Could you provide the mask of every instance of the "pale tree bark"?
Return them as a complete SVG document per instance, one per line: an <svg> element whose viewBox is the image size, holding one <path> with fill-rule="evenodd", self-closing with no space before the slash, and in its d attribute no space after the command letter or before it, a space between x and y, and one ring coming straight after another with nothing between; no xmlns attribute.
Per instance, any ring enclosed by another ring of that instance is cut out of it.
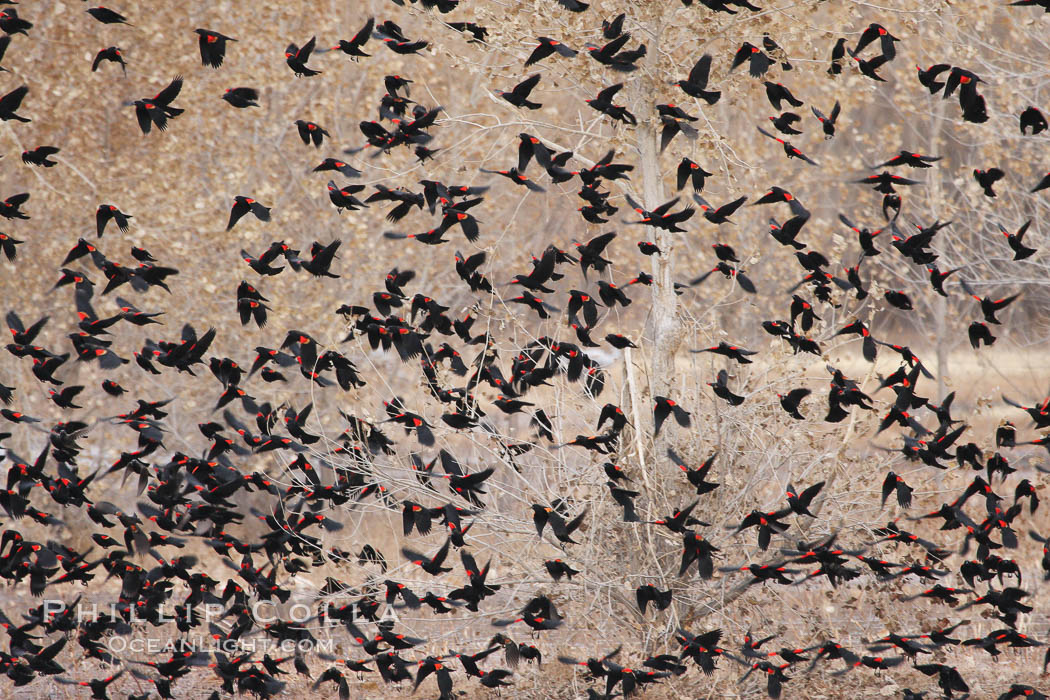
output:
<svg viewBox="0 0 1050 700"><path fill-rule="evenodd" d="M646 232L661 252L650 257L653 277L652 294L652 306L646 328L650 398L656 395L671 395L673 391L674 359L681 342L681 326L678 314L678 299L674 289L674 234L662 229L647 227ZM630 78L628 93L639 123L635 131L635 142L640 172L641 191L639 195L643 206L650 211L666 200L660 168L659 135L660 122L655 107L656 96L662 94L658 80L659 43L664 26L663 11L654 8L651 12L644 34L649 50L636 77ZM665 450L668 431L661 434L654 445L656 460Z"/></svg>
<svg viewBox="0 0 1050 700"><path fill-rule="evenodd" d="M668 504L667 479L649 477L650 470L655 474L672 467L665 456L675 421L669 420L659 435L651 441L652 455L648 467L645 455L646 434L652 425L653 396L663 395L677 400L674 383L676 353L681 343L682 335L674 282L675 235L669 231L645 226L645 238L655 243L661 252L651 256L652 302L644 333L643 357L647 355L648 397L644 397L632 365L635 359L631 349L625 352L625 365L630 392L630 413L634 419L635 445L643 481L652 509ZM629 79L627 87L628 103L638 122L634 132L636 153L640 175L640 191L635 196L646 210L652 210L666 201L660 163L659 135L661 123L655 105L659 96L665 93L659 77L660 40L665 26L665 8L650 7L643 29L639 32L649 49L638 71ZM652 533L647 531L648 570L658 572L663 586L672 586L676 563L662 564L656 555ZM671 629L677 628L692 611L678 600L674 600L667 623ZM648 651L652 640L647 638L646 645Z"/></svg>
<svg viewBox="0 0 1050 700"><path fill-rule="evenodd" d="M935 345L937 368L936 376L938 401L943 401L946 389L945 382L949 372L948 364L949 340L947 336L947 320L948 306L946 297L937 295L934 311L935 317ZM945 107L945 101L939 100L931 118L931 126L927 153L935 155L940 154ZM944 203L943 190L939 176L930 179L929 198L932 212L940 212Z"/></svg>

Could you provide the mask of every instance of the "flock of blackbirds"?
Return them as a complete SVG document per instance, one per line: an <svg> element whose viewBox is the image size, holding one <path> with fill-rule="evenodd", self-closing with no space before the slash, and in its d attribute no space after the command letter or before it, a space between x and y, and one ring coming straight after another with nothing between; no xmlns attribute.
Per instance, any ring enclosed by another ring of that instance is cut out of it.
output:
<svg viewBox="0 0 1050 700"><path fill-rule="evenodd" d="M50 319L12 308L5 316L12 336L7 352L30 367L53 403L65 412L82 408L76 403L88 388L63 381L70 362L97 363L103 393L131 408L109 420L135 434L136 448L90 474L80 468L83 441L95 426L76 416L50 424L16 409L24 389L0 384L0 416L40 447L33 458L5 447L0 577L34 596L64 601L58 612L45 602L11 616L0 613L8 650L0 653L7 688L52 680L107 698L125 673L141 694L176 698L180 679L204 667L220 680L213 694L246 693L265 698L282 694L287 664L345 699L368 673L414 689L433 676L440 699L513 686L513 671L521 663L542 663L545 633L572 625L556 606L557 595L537 590L516 615L491 621L495 635L474 653L421 654L426 641L401 632L385 611L426 608L437 616L507 606L508 590L471 553L472 532L492 525L485 520L493 495L485 489L503 467L528 471L519 458L544 443L549 449L579 447L595 455L623 521L663 531L680 549L679 581L741 576L746 583L781 587L825 581L832 587L906 580L930 587L899 600L976 611L996 629L968 639L968 620L915 627L850 646L831 639L773 649L774 636L677 629L662 652L631 664L618 660L622 648L581 660L558 654L558 661L578 668L590 698L626 696L689 671L712 674L720 658L765 677L769 697L777 698L793 677L826 666L836 675L905 664L930 677L937 690L904 690L904 698L965 697L971 692L963 673L947 662L952 649L1002 654L1048 645L1022 632L1032 594L1022 586L1022 566L1004 556L1023 545L1017 532L1025 510L1035 514L1039 487L1028 478L1014 479L1009 452L1029 444L1050 449L1050 436L1021 441L1012 422L994 431L994 450L952 414L953 392L936 404L920 389L933 376L910 348L875 338L858 317L830 336L857 335L864 359L873 363L880 351L900 355L900 369L881 379L877 391L892 390L876 434L899 425L903 462L938 469L972 469L977 474L962 492L935 511L907 518L965 533L960 552L905 530L897 519L874 531L868 541L830 530L812 542L793 542L789 530L800 518L817 519L826 481L787 489L784 507L752 509L725 536L700 519L719 470L730 468L728 455L691 464L669 448L660 468L681 468L680 490L696 498L658 520L639 516L639 467L620 464L623 430L632 425L621 406L604 403L594 433L560 442L551 409L525 398L536 389L565 381L596 401L607 383L595 348L637 349L640 337L596 330L612 310L632 305L635 285L654 285L653 276L641 271L616 285L606 251L617 234L612 230L566 248L536 250L529 269L509 281L516 291L505 296L485 272L486 251L453 255L457 278L479 301L495 300L527 306L540 320L562 319L564 326L514 349L508 366L499 356L508 348L476 314L450 315L451 308L420 291L410 292L414 271L392 268L378 292L334 311L348 331L342 342L395 353L409 375L417 370L431 401L412 407L400 396L378 407L385 420L369 421L353 398L372 379L339 347L315 339L307 330L282 330L274 347L260 346L250 365L209 353L217 332L186 324L176 338L148 339L128 359L116 341L124 325L166 327L163 310L146 310L116 295L117 312L101 317L93 305L122 287L142 296L141 306L156 309L156 287L171 293L178 271L142 247L131 248L137 267L124 266L101 252L101 239L125 232L138 220L109 202L96 208L96 238L78 240L62 261L55 287L72 289L75 317L66 336L74 351L35 344ZM538 135L520 133L516 161L499 171L510 185L460 185L423 178L418 189L327 183L329 200L340 213L374 205L392 206L386 218L395 224L417 211L438 221L431 229L384 236L433 246L456 239L485 245L482 221L472 213L492 186L544 192L543 174L552 185L579 181L580 215L588 224L607 224L618 209L611 186L638 216L624 223L683 233L697 211L716 227L748 203L746 196L710 205L700 194L714 174L684 157L674 171L677 190L691 189L695 205L637 203L630 192L633 167L610 152L587 166ZM795 196L778 185L750 203L785 207L786 220L770 219L770 236L795 254L803 282L790 294L789 320L765 320L761 326L795 352L823 356L823 348L810 334L823 307L868 297L862 262L886 254L927 273L939 295L960 268L939 269L936 236L951 224L939 221L906 232L902 188L923 184L896 173L938 167L939 157L902 150L859 181L880 193L884 223L877 229L856 226L845 214L840 221L855 233L860 261L836 277L830 260L800 239L811 214ZM359 122L366 146L342 152L378 156L409 148L422 166L441 158L442 109L413 102L408 76L387 75L376 119ZM199 424L201 449L191 454L166 448L168 400L149 400L116 380L137 373L212 373L220 413ZM803 103L788 86L768 78L794 69L787 54L769 34L741 45L727 71L745 67L767 94L772 131L757 128L804 168L818 165L788 139L801 133ZM267 324L270 300L257 285L286 271L337 279L339 239L303 250L277 240L259 253L241 252L256 281L235 288L236 311L242 326ZM428 584L390 578L400 569L396 555L368 544L355 551L331 545L359 502L401 512L404 536L444 534L428 551L400 550L404 562L420 567ZM580 531L611 526L570 496L530 504L536 536L565 553L542 564L553 587L586 573L573 557ZM523 69L582 54L629 81L651 49L624 29L630 17L601 20L599 43L574 48L544 36L525 59ZM876 83L892 68L900 40L881 24L871 24L852 43L841 37L833 45L826 71L832 79L855 69ZM289 603L295 575L348 562L368 573L365 585L352 586L328 575L307 621L255 619L253 602ZM919 68L916 89L957 99L961 120L980 125L990 119L975 72L948 63ZM353 60L381 61L381 48L423 60L432 41L407 37L395 22L367 20L355 35L326 50ZM201 649L189 640L203 635L215 644L261 638L277 642L314 643L317 629L345 631L358 654L264 654ZM155 95L126 104L145 138L192 138L175 130L185 111L176 104L185 84L181 75ZM340 397L344 431L323 437L312 404L272 406L249 381L257 375L269 387L295 384ZM693 351L725 357L725 368L709 384L721 411L748 404L749 392L730 372L759 353L726 342ZM874 397L830 363L825 423L876 410ZM959 287L979 303L968 334L974 349L994 344L998 316L1020 293L1003 298L981 296L957 276ZM32 541L18 524L31 520L33 533L60 526L78 508L95 524L94 546L78 551L56 540ZM135 661L112 652L111 639L175 628L175 641L160 657ZM724 97L711 84L713 56L705 54L667 89L713 106ZM470 465L437 438L467 430L499 444L497 465ZM758 294L733 247L714 243L715 266L680 288L697 287L716 272L745 293ZM443 14L470 6L465 0L417 0L435 25L486 45L488 29L470 21L445 21ZM670 101L656 105L662 153L679 135L696 139L698 118ZM48 109L24 85L0 97L0 119L23 123L44 119ZM31 17L22 18L12 2L0 3L0 57L34 39ZM315 38L285 49L289 78L327 80ZM196 29L202 66L221 69L239 40L213 29ZM616 100L624 82L603 87L586 105L626 128L640 119ZM542 72L507 89L492 91L516 110L540 110ZM670 418L684 430L694 427L691 413L672 396L653 396L653 437ZM485 410L527 415L533 439L515 440L499 433ZM12 194L0 202L0 216L17 231L33 215L30 192ZM648 582L633 590L639 612L667 610L677 593ZM904 513L913 505L907 474L889 472L882 483L882 505L892 497ZM249 216L264 224L272 210L249 195L236 196L225 231ZM816 406L803 406L813 390L804 386L777 395L787 417L804 421ZM224 582L183 549L203 544L237 572ZM335 139L321 124L298 118L294 124L306 148L324 149ZM60 662L67 645L98 670L97 680L74 681ZM1003 397L1039 430L1050 428L1050 397L1026 405ZM1025 238L1032 221L1002 232L1015 261L1039 253ZM61 172L58 146L42 145L22 154L24 164ZM753 529L758 541L754 560L733 563L731 538ZM369 166L330 156L313 169L355 179ZM99 50L90 71L129 70L118 45ZM234 86L221 96L236 110L259 108L259 90ZM826 114L810 108L826 139L836 138L844 114L839 101ZM105 489L131 482L138 491L136 510L105 501ZM1007 674L999 699L1048 697ZM119 595L108 610L83 620L77 604L98 601L119 582ZM1047 120L1035 106L1018 116L1022 136L1047 130ZM745 0L697 0L708 11L760 11ZM541 295L559 294L554 285L581 268L577 287L565 292L564 312ZM914 309L908 291L887 289L884 302L905 313ZM127 17L103 6L86 12L101 24L128 24ZM17 270L20 238L0 232L0 248ZM973 177L988 198L1002 169L974 170ZM239 538L229 529L255 519L266 528L260 539ZM1050 540L1031 529L1026 538L1043 546L1042 579L1050 579ZM399 452L413 486L386 480ZM590 20L589 5L575 0L550 3ZM279 475L248 467L271 452ZM637 242L641 256L665 255L655 241ZM203 605L222 609L221 621L197 612ZM482 668L498 652L508 668ZM1020 0L1050 10L1046 0Z"/></svg>

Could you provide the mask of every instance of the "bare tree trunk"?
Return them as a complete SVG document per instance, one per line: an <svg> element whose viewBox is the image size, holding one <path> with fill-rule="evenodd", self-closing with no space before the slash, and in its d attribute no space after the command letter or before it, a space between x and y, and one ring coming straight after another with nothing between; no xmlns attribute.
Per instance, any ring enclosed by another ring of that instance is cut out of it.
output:
<svg viewBox="0 0 1050 700"><path fill-rule="evenodd" d="M937 395L938 401L943 401L946 387L945 383L948 373L947 298L938 294L934 311L935 315L936 331L935 343L937 367L936 377L937 381ZM927 153L934 154L939 153L944 112L945 108L943 100L938 102L935 112L931 116L931 124L930 135ZM929 194L931 209L935 216L940 212L944 202L942 185L939 177L932 177Z"/></svg>
<svg viewBox="0 0 1050 700"><path fill-rule="evenodd" d="M651 256L653 281L652 292L653 303L645 334L651 341L649 348L649 382L651 395L670 395L674 376L674 357L681 341L680 323L677 312L678 300L674 290L673 265L674 235L668 231L649 227L647 231L662 253ZM654 99L660 92L655 84L658 73L659 43L663 25L660 11L655 11L650 19L646 38L650 49L644 60L643 73L630 83L631 97L639 123L635 131L641 175L641 196L643 206L651 210L662 203L665 197L660 169L658 137L659 120L655 108ZM667 435L662 435L654 446L657 457L663 453Z"/></svg>
<svg viewBox="0 0 1050 700"><path fill-rule="evenodd" d="M652 278L652 303L644 335L647 340L649 397L646 405L633 376L633 367L629 368L631 410L637 433L648 429L640 421L641 415L652 416L653 397L659 395L672 396L676 353L681 341L681 328L678 313L678 300L674 287L674 233L648 226L645 233L661 252L650 256ZM638 76L631 79L629 86L629 99L638 122L635 132L635 144L641 176L639 197L643 207L650 211L666 200L660 166L659 135L660 120L655 108L656 96L662 94L659 84L659 45L664 25L664 9L651 7L644 36L649 49ZM663 479L650 479L643 455L642 439L636 433L636 445L646 491L650 497L650 507L668 503L667 481ZM674 563L662 566L655 554L656 548L650 531L645 534L651 562L645 564L659 572L662 585L669 586L674 576ZM667 469L670 462L664 457L672 428L669 424L652 442L652 463ZM669 624L677 628L689 610L677 599L670 610ZM624 356L628 364L635 358L629 350ZM646 652L651 652L652 639L646 638Z"/></svg>
<svg viewBox="0 0 1050 700"><path fill-rule="evenodd" d="M939 296L936 303L935 313L936 319L936 334L937 386L938 401L944 401L946 386L945 381L948 371L947 322L947 298Z"/></svg>

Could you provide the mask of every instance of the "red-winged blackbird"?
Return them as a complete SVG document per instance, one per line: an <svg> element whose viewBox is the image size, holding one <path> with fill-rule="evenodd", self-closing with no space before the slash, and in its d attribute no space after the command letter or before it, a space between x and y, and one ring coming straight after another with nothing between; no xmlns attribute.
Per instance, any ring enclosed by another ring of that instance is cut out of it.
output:
<svg viewBox="0 0 1050 700"><path fill-rule="evenodd" d="M241 218L250 212L258 219L265 222L270 220L270 209L262 205L255 200L245 196L236 196L235 201L232 207L229 221L226 230L231 230Z"/></svg>
<svg viewBox="0 0 1050 700"><path fill-rule="evenodd" d="M693 526L706 526L710 523L705 523L695 518L691 517L692 512L698 504L699 500L695 500L683 509L675 509L672 515L658 520L649 521L649 524L656 524L664 526L673 532L679 533L685 535L687 532L686 528Z"/></svg>
<svg viewBox="0 0 1050 700"><path fill-rule="evenodd" d="M713 346L708 348L690 351L696 353L710 352L722 355L739 363L744 364L750 364L753 362L746 357L757 354L757 352L744 349L737 346L730 345L724 341L721 341L718 346Z"/></svg>
<svg viewBox="0 0 1050 700"><path fill-rule="evenodd" d="M858 184L866 184L873 185L876 192L891 194L895 192L894 186L907 186L921 184L921 182L909 179L884 171L883 173L858 180L851 181Z"/></svg>
<svg viewBox="0 0 1050 700"><path fill-rule="evenodd" d="M584 46L594 60L619 72L630 72L637 69L635 62L647 54L647 47L643 44L639 45L636 49L623 51L624 46L631 38L630 34L622 34L599 47L593 44L588 44Z"/></svg>
<svg viewBox="0 0 1050 700"><path fill-rule="evenodd" d="M799 492L789 483L786 494L788 499L790 509L795 513L799 515L805 515L816 518L808 509L812 501L825 485L825 481L821 481Z"/></svg>
<svg viewBox="0 0 1050 700"><path fill-rule="evenodd" d="M227 103L236 108L259 107L258 100L259 94L256 89L248 87L239 87L235 88L227 88L222 97Z"/></svg>
<svg viewBox="0 0 1050 700"><path fill-rule="evenodd" d="M89 688L92 692L92 698L100 700L107 700L108 697L107 692L109 685L122 676L125 671L121 670L116 673L108 677L100 679L96 679L88 681L76 681L64 678L60 676L55 676L55 679L58 683L66 685L77 685Z"/></svg>
<svg viewBox="0 0 1050 700"><path fill-rule="evenodd" d="M540 74L534 74L519 83L509 91L495 90L496 94L509 103L517 107L525 107L531 110L539 109L543 105L537 102L533 102L528 99L533 89L537 86L540 81Z"/></svg>
<svg viewBox="0 0 1050 700"><path fill-rule="evenodd" d="M735 534L751 527L758 527L758 544L760 549L765 551L768 547L772 533L782 533L788 529L789 525L779 522L793 512L790 508L776 511L764 512L757 510L752 510L735 529ZM734 566L733 570L738 570Z"/></svg>
<svg viewBox="0 0 1050 700"><path fill-rule="evenodd" d="M87 9L86 12L99 22L105 24L119 24L117 23L129 24L124 16L108 8L100 6Z"/></svg>
<svg viewBox="0 0 1050 700"><path fill-rule="evenodd" d="M563 543L575 544L571 537L573 533L579 528L587 514L586 508L572 520L566 520L568 514L556 508L532 503L533 519L534 525L537 531L537 535L541 537L545 527L549 525L556 538Z"/></svg>
<svg viewBox="0 0 1050 700"><path fill-rule="evenodd" d="M796 98L787 87L780 83L774 83L770 81L765 81L764 84L766 91L767 98L776 111L782 111L782 102L786 101L793 107L801 107L804 103Z"/></svg>
<svg viewBox="0 0 1050 700"><path fill-rule="evenodd" d="M792 112L785 112L776 117L768 117L774 127L780 132L787 135L797 135L802 133L802 131L794 128L792 125L800 121L802 117Z"/></svg>
<svg viewBox="0 0 1050 700"><path fill-rule="evenodd" d="M924 69L920 66L916 66L920 83L929 90L930 94L937 94L946 84L936 79L942 73L951 69L950 64L936 64Z"/></svg>
<svg viewBox="0 0 1050 700"><path fill-rule="evenodd" d="M11 196L0 202L0 216L9 219L29 219L30 217L23 213L20 208L30 197L30 193L21 193Z"/></svg>
<svg viewBox="0 0 1050 700"><path fill-rule="evenodd" d="M863 59L855 55L854 51L849 51L850 55L856 62L861 73L874 81L885 82L885 79L878 74L877 70L890 61L884 54L870 59Z"/></svg>
<svg viewBox="0 0 1050 700"><path fill-rule="evenodd" d="M172 119L182 114L184 110L180 108L172 107L170 103L179 95L183 85L183 80L181 76L176 76L167 87L160 91L153 98L137 100L132 103L135 107L137 120L143 134L148 134L154 125L160 130L166 130L168 119Z"/></svg>
<svg viewBox="0 0 1050 700"><path fill-rule="evenodd" d="M741 289L746 292L752 294L756 294L756 289L752 281L744 274L744 270L731 266L724 261L719 261L717 265L712 269L689 282L688 286L696 286L701 284L712 274L716 272L720 273L728 279L735 279L739 284Z"/></svg>
<svg viewBox="0 0 1050 700"><path fill-rule="evenodd" d="M715 382L709 382L708 385L711 386L715 394L732 405L737 407L745 401L745 397L735 394L727 386L728 374L724 369L719 371Z"/></svg>
<svg viewBox="0 0 1050 700"><path fill-rule="evenodd" d="M62 408L67 408L78 409L82 407L73 403L76 397L86 387L77 385L79 386L68 386L59 391L53 390L49 390L51 400L58 406Z"/></svg>
<svg viewBox="0 0 1050 700"><path fill-rule="evenodd" d="M922 154L901 150L898 155L886 161L872 166L873 170L884 167L895 167L905 165L914 168L931 168L933 163L941 160L943 157L935 156L927 156Z"/></svg>
<svg viewBox="0 0 1050 700"><path fill-rule="evenodd" d="M1031 135L1036 135L1048 128L1048 121L1038 108L1033 106L1029 106L1020 114L1019 119L1020 131L1022 135L1026 135L1027 130L1031 129Z"/></svg>
<svg viewBox="0 0 1050 700"><path fill-rule="evenodd" d="M913 310L913 305L908 295L902 291L894 290L885 290L884 295L888 303L897 308L903 310Z"/></svg>
<svg viewBox="0 0 1050 700"><path fill-rule="evenodd" d="M633 499L639 496L641 492L620 488L614 482L609 481L607 485L613 498L619 505L623 507L623 522L640 522L640 519L636 511Z"/></svg>
<svg viewBox="0 0 1050 700"><path fill-rule="evenodd" d="M661 591L654 585L650 583L639 586L636 590L636 601L640 612L644 615L650 602L656 610L661 611L669 607L672 601L673 591L669 589L665 591Z"/></svg>
<svg viewBox="0 0 1050 700"><path fill-rule="evenodd" d="M1035 192L1043 190L1050 187L1050 173L1048 173L1041 178L1041 180L1029 191L1034 193Z"/></svg>
<svg viewBox="0 0 1050 700"><path fill-rule="evenodd" d="M340 189L333 181L328 181L327 186L330 200L337 208L340 212L345 209L351 211L355 211L368 205L356 198L354 195L364 190L364 185L347 185Z"/></svg>
<svg viewBox="0 0 1050 700"><path fill-rule="evenodd" d="M703 99L709 106L717 103L721 96L721 91L708 91L707 86L709 78L711 59L710 54L705 54L697 60L686 79L681 79L671 84L681 88L687 95Z"/></svg>
<svg viewBox="0 0 1050 700"><path fill-rule="evenodd" d="M214 31L200 28L194 30L199 36L198 44L203 65L218 68L223 64L226 50L226 42L231 41L237 42L237 40Z"/></svg>
<svg viewBox="0 0 1050 700"><path fill-rule="evenodd" d="M799 405L802 399L812 393L810 389L806 388L798 388L791 391L784 395L779 394L777 395L784 410L792 417L797 420L802 420L805 418L798 411Z"/></svg>
<svg viewBox="0 0 1050 700"><path fill-rule="evenodd" d="M538 138L527 133L519 133L518 159L516 170L520 173L524 173L532 159L535 158L538 164L546 170L550 170L552 166L552 157L548 149Z"/></svg>
<svg viewBox="0 0 1050 700"><path fill-rule="evenodd" d="M283 266L274 268L271 264L279 257L283 256L288 248L282 241L276 241L266 250L256 258L243 249L241 251L241 256L256 273L263 275L275 275L284 270Z"/></svg>
<svg viewBox="0 0 1050 700"><path fill-rule="evenodd" d="M312 172L337 171L347 177L357 177L361 175L361 171L342 161L334 158L327 158L314 168Z"/></svg>
<svg viewBox="0 0 1050 700"><path fill-rule="evenodd" d="M442 546L434 555L429 557L418 553L408 548L402 548L402 553L410 562L419 566L430 575L435 576L451 571L451 568L441 567L447 557L451 540L447 538L445 542Z"/></svg>
<svg viewBox="0 0 1050 700"><path fill-rule="evenodd" d="M564 57L570 58L578 55L576 51L556 40L546 37L538 37L539 44L525 61L524 66L526 68L556 53Z"/></svg>
<svg viewBox="0 0 1050 700"><path fill-rule="evenodd" d="M841 110L840 104L837 99L831 111L830 116L826 116L815 107L810 106L813 114L820 122L826 139L830 139L834 137L836 130L836 122Z"/></svg>
<svg viewBox="0 0 1050 700"><path fill-rule="evenodd" d="M808 164L816 166L818 164L803 153L789 142L779 138L758 127L758 131L764 135L776 141L781 144L788 159L796 158L802 160Z"/></svg>
<svg viewBox="0 0 1050 700"><path fill-rule="evenodd" d="M621 13L611 20L602 19L602 34L605 39L610 40L617 38L623 33L623 27L626 17L626 13Z"/></svg>
<svg viewBox="0 0 1050 700"><path fill-rule="evenodd" d="M646 210L629 196L625 194L625 199L632 208L642 217L640 221L628 222L634 224L644 224L672 232L683 232L679 225L693 216L695 209L688 207L677 212L670 211L679 201L678 196L662 204L651 211Z"/></svg>
<svg viewBox="0 0 1050 700"><path fill-rule="evenodd" d="M289 44L285 51L286 62L289 67L297 77L310 77L322 73L306 66L316 45L316 37L313 37L300 48L297 44L293 43Z"/></svg>
<svg viewBox="0 0 1050 700"><path fill-rule="evenodd" d="M595 98L584 100L593 109L607 115L613 119L631 125L637 125L637 120L635 116L623 106L611 102L615 96L623 87L624 83L617 83L599 91Z"/></svg>
<svg viewBox="0 0 1050 700"><path fill-rule="evenodd" d="M691 424L690 413L686 411L674 401L666 397L660 396L655 397L654 418L654 437L659 434L661 428L667 417L673 414L676 422L683 428L688 428Z"/></svg>
<svg viewBox="0 0 1050 700"><path fill-rule="evenodd" d="M846 54L846 38L839 37L832 48L830 63L827 74L833 77L842 73L842 61Z"/></svg>
<svg viewBox="0 0 1050 700"><path fill-rule="evenodd" d="M28 30L34 26L33 23L19 17L15 8L8 8L0 12L0 29L8 35L12 35L20 33L28 36ZM9 0L4 4L12 4Z"/></svg>
<svg viewBox="0 0 1050 700"><path fill-rule="evenodd" d="M995 300L988 297L980 297L974 293L974 291L964 280L960 280L960 283L966 293L971 296L980 303L982 313L986 322L999 325L1000 321L996 317L996 313L1016 300L1020 295L1020 293L1007 297Z"/></svg>
<svg viewBox="0 0 1050 700"><path fill-rule="evenodd" d="M592 268L599 273L603 272L610 261L602 257L602 252L617 235L615 231L602 234L593 238L585 244L576 243L580 266L585 279L587 275L588 268Z"/></svg>
<svg viewBox="0 0 1050 700"><path fill-rule="evenodd" d="M50 168L57 164L57 161L48 159L62 149L51 146L40 146L32 150L27 150L22 152L21 158L24 163L30 165L35 165Z"/></svg>
<svg viewBox="0 0 1050 700"><path fill-rule="evenodd" d="M117 207L107 204L100 204L96 212L96 221L97 237L101 238L109 221L114 220L119 229L123 234L129 231L129 219L133 217L120 211Z"/></svg>
<svg viewBox="0 0 1050 700"><path fill-rule="evenodd" d="M545 189L531 180L515 168L508 170L502 170L498 171L479 168L480 172L491 174L497 174L507 178L517 185L521 185L534 192L545 192Z"/></svg>
<svg viewBox="0 0 1050 700"><path fill-rule="evenodd" d="M881 25L877 23L872 23L863 31L852 53L861 53L868 45L877 40L880 42L881 54L891 61L896 55L895 43L900 40L891 34Z"/></svg>
<svg viewBox="0 0 1050 700"><path fill-rule="evenodd" d="M676 189L680 190L684 188L687 182L691 183L693 190L698 193L704 189L706 178L711 176L712 174L706 171L699 165L687 158L683 158L679 164L676 173Z"/></svg>
<svg viewBox="0 0 1050 700"><path fill-rule="evenodd" d="M373 18L369 18L364 26L349 40L340 40L337 46L332 47L332 50L340 50L356 61L360 57L369 57L370 54L363 53L362 48L372 36L375 23Z"/></svg>
<svg viewBox="0 0 1050 700"><path fill-rule="evenodd" d="M587 222L597 224L603 224L608 223L608 218L601 218L616 212L617 208L610 205L604 201L604 197L608 197L608 193L604 193L603 198L596 204L583 206L578 208L581 215Z"/></svg>
<svg viewBox="0 0 1050 700"><path fill-rule="evenodd" d="M17 253L17 246L25 242L21 239L17 239L4 233L0 233L0 251L6 256L8 260L15 260Z"/></svg>
<svg viewBox="0 0 1050 700"><path fill-rule="evenodd" d="M986 345L990 345L995 342L995 338L988 329L988 324L980 321L973 321L967 329L967 334L974 349L980 348L982 342Z"/></svg>
<svg viewBox="0 0 1050 700"><path fill-rule="evenodd" d="M951 275L963 268L954 268L945 272L940 272L935 264L928 269L931 285L936 292L942 296L948 296L943 286L946 279Z"/></svg>
<svg viewBox="0 0 1050 700"><path fill-rule="evenodd" d="M1023 242L1023 238L1031 223L1031 220L1027 220L1015 233L1011 233L999 225L1000 230L1007 239L1008 244L1014 253L1013 261L1024 260L1033 255L1038 249L1025 246Z"/></svg>
<svg viewBox="0 0 1050 700"><path fill-rule="evenodd" d="M485 44L488 33L488 29L474 22L445 22L446 26L462 33L471 35L471 39L468 40L468 43L472 43Z"/></svg>
<svg viewBox="0 0 1050 700"><path fill-rule="evenodd" d="M972 170L974 178L982 188L985 196L993 198L997 196L993 188L994 184L1005 176L1005 172L998 168L994 167L987 170L977 169Z"/></svg>
<svg viewBox="0 0 1050 700"><path fill-rule="evenodd" d="M331 137L329 132L319 125L313 122L302 120L295 121L300 138L303 140L304 144L308 145L312 142L314 146L319 148L322 144L325 136Z"/></svg>
<svg viewBox="0 0 1050 700"><path fill-rule="evenodd" d="M121 65L123 73L126 75L126 63L123 58L121 50L117 46L112 46L101 50L97 53L92 63L92 72L96 72L103 60L118 63Z"/></svg>
<svg viewBox="0 0 1050 700"><path fill-rule="evenodd" d="M0 97L0 120L5 121L13 119L24 123L32 121L16 113L29 90L28 86L21 86Z"/></svg>
<svg viewBox="0 0 1050 700"><path fill-rule="evenodd" d="M620 334L609 334L605 336L606 342L618 349L634 348L638 348L631 340Z"/></svg>
<svg viewBox="0 0 1050 700"><path fill-rule="evenodd" d="M702 495L718 488L720 484L706 481L712 466L719 453L716 452L698 467L693 469L679 458L670 447L667 451L668 458L682 470L686 472L686 477L689 481L696 489L696 495Z"/></svg>
<svg viewBox="0 0 1050 700"><path fill-rule="evenodd" d="M603 303L610 308L614 307L617 303L625 307L633 303L616 284L602 280L598 280L599 292L599 296Z"/></svg>
<svg viewBox="0 0 1050 700"><path fill-rule="evenodd" d="M882 489L881 503L884 506L888 497L895 491L898 504L903 508L909 508L911 505L913 489L898 475L891 471L887 475L883 482Z"/></svg>
<svg viewBox="0 0 1050 700"><path fill-rule="evenodd" d="M729 217L733 215L747 200L746 196L741 197L717 208L713 207L697 193L692 196L699 206L705 218L715 224L732 223Z"/></svg>
<svg viewBox="0 0 1050 700"><path fill-rule="evenodd" d="M374 36L385 43L388 48L395 53L404 55L417 53L428 46L428 42L423 40L413 41L405 37L399 25L388 19L376 27L373 32Z"/></svg>
<svg viewBox="0 0 1050 700"><path fill-rule="evenodd" d="M543 565L555 582L560 581L561 578L564 577L571 581L573 576L581 572L575 569L560 559L546 560Z"/></svg>
<svg viewBox="0 0 1050 700"><path fill-rule="evenodd" d="M749 72L751 76L757 78L763 76L772 64L773 60L760 49L748 42L744 42L737 51L735 55L729 70L731 72L744 63L749 62Z"/></svg>

